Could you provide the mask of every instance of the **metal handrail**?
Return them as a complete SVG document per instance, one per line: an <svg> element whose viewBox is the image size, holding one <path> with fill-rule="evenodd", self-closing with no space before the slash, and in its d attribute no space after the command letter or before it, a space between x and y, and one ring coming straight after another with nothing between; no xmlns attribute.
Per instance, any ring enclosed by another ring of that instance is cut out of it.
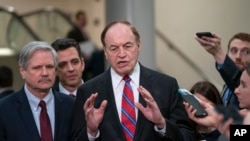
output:
<svg viewBox="0 0 250 141"><path fill-rule="evenodd" d="M70 25L75 26L73 22L70 20L70 16L66 14L66 13L59 9L52 6L48 6L40 9L25 13L20 15L21 18L23 18L39 14L47 12L53 12L58 14L64 18Z"/></svg>
<svg viewBox="0 0 250 141"><path fill-rule="evenodd" d="M0 12L5 12L11 15L12 15L12 17L10 21L11 22L15 19L17 19L20 24L22 24L22 25L34 39L39 40L40 40L38 36L34 33L28 25L24 22L20 16L16 13L14 8L9 6L3 7L5 6L0 6ZM12 27L8 26L7 29L8 32L6 33L10 33L9 32L11 28ZM8 43L12 42L10 40L10 38L8 38ZM6 36L9 37L8 35ZM9 23L8 25L10 25Z"/></svg>
<svg viewBox="0 0 250 141"><path fill-rule="evenodd" d="M209 81L213 83L215 83L219 86L218 82L214 80L210 79L212 78L210 77L205 73L204 73L202 69L198 66L184 53L175 45L171 41L171 40L166 37L162 32L157 29L155 30L157 37L159 37L166 45L166 46L173 50L188 64L198 73L196 74L199 74L204 80Z"/></svg>

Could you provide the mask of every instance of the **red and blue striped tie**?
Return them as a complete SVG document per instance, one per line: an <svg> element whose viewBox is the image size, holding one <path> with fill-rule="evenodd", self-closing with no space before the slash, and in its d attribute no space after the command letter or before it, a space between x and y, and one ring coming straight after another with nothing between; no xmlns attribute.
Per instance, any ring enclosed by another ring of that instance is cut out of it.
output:
<svg viewBox="0 0 250 141"><path fill-rule="evenodd" d="M135 111L134 98L132 88L130 84L131 78L125 75L123 79L125 82L122 99L122 114L121 118L123 131L125 135L127 141L133 141L135 131L136 127L136 116Z"/></svg>

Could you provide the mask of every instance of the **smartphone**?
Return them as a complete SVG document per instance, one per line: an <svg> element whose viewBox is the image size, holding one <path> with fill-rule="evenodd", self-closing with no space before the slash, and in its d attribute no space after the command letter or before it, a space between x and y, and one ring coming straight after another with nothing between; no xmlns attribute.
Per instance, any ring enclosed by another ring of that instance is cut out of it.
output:
<svg viewBox="0 0 250 141"><path fill-rule="evenodd" d="M193 108L197 110L195 114L196 117L203 117L207 116L207 112L204 109L200 104L199 101L200 101L197 97L187 90L185 89L179 88L178 91L178 93L182 96L183 100L193 106Z"/></svg>
<svg viewBox="0 0 250 141"><path fill-rule="evenodd" d="M200 38L202 38L204 36L209 37L213 37L213 36L211 32L197 32L196 35Z"/></svg>
<svg viewBox="0 0 250 141"><path fill-rule="evenodd" d="M233 118L234 122L232 123L237 124L242 124L243 120L243 118L240 114L238 109L232 106L226 106L228 107L220 106L216 106L215 109L216 112L224 115L224 119L223 120L224 122L228 120L229 118Z"/></svg>

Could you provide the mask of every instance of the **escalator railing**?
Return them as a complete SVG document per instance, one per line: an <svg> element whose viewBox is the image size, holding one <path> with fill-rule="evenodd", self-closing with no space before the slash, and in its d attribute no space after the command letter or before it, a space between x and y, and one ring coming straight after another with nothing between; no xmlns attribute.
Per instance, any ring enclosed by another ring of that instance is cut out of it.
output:
<svg viewBox="0 0 250 141"><path fill-rule="evenodd" d="M53 7L47 7L33 11L20 15L21 17L32 29L42 40L50 43L59 38L65 38L68 32L74 25L70 18L71 17L65 13L67 12L65 12Z"/></svg>
<svg viewBox="0 0 250 141"><path fill-rule="evenodd" d="M196 64L184 53L174 44L172 43L170 39L169 39L160 31L156 29L155 32L156 32L156 36L162 40L166 46L167 47L174 51L178 56L182 58L183 61L193 68L193 69L196 73L197 74L204 80L209 81L216 85L217 87L221 87L221 86L217 81L212 78L207 74Z"/></svg>
<svg viewBox="0 0 250 141"><path fill-rule="evenodd" d="M0 37L0 54L1 56L8 55L13 55L17 54L24 45L28 42L34 40L40 40L38 36L34 33L20 17L15 11L16 10L12 7L0 7L0 20L1 18L0 25L0 30L1 28Z"/></svg>

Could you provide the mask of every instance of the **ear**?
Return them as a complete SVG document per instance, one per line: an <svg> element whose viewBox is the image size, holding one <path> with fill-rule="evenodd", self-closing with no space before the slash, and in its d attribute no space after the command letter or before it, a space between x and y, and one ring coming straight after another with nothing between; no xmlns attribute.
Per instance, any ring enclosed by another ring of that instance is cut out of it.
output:
<svg viewBox="0 0 250 141"><path fill-rule="evenodd" d="M107 55L106 49L108 48L104 47L103 51L104 49L104 53L106 60L108 60Z"/></svg>
<svg viewBox="0 0 250 141"><path fill-rule="evenodd" d="M19 71L21 75L22 79L25 79L25 74L26 72L24 68L22 67L24 66L19 66Z"/></svg>
<svg viewBox="0 0 250 141"><path fill-rule="evenodd" d="M141 50L141 42L139 41L138 40L137 45L140 52Z"/></svg>
<svg viewBox="0 0 250 141"><path fill-rule="evenodd" d="M83 72L85 68L85 64L83 56L81 59L82 66L82 70Z"/></svg>

